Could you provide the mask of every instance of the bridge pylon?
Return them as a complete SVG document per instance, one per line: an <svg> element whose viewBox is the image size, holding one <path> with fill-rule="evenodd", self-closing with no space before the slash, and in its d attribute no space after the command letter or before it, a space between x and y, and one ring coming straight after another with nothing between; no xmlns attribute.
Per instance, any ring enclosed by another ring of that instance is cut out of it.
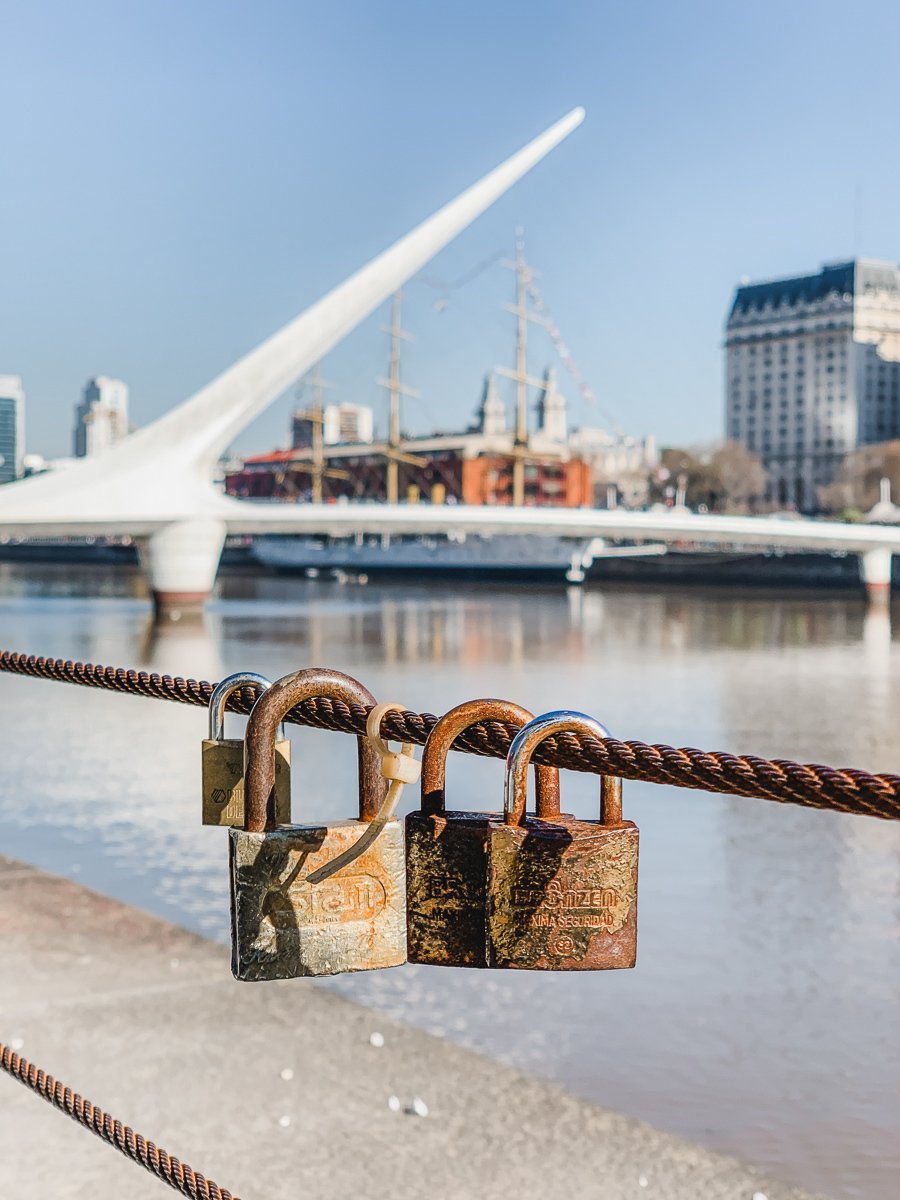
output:
<svg viewBox="0 0 900 1200"><path fill-rule="evenodd" d="M173 410L96 458L81 460L71 468L11 484L0 490L0 532L15 536L129 535L135 538L158 613L182 613L201 605L212 588L226 534L251 522L261 506L226 498L210 482L218 459L244 427L287 390L342 339L458 235L581 123L585 113L578 107L400 239Z"/></svg>
<svg viewBox="0 0 900 1200"><path fill-rule="evenodd" d="M869 606L876 608L887 608L890 604L893 551L885 547L876 547L859 554L860 574L865 586Z"/></svg>
<svg viewBox="0 0 900 1200"><path fill-rule="evenodd" d="M220 519L200 517L171 523L153 533L137 539L139 560L151 592L155 618L160 619L173 619L200 614L213 587L227 532L226 522Z"/></svg>

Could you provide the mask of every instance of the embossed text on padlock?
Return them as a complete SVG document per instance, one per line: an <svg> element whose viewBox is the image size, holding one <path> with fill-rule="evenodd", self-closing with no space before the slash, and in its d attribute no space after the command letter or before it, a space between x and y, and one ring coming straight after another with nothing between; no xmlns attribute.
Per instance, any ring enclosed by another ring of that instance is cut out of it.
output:
<svg viewBox="0 0 900 1200"><path fill-rule="evenodd" d="M209 737L202 742L202 824L218 826L242 826L244 822L244 740L225 738L225 709L229 696L242 687L255 687L261 694L271 686L271 681L256 672L238 672L220 681L212 691L209 706ZM278 823L287 823L290 819L290 742L283 736L275 743L276 815Z"/></svg>
<svg viewBox="0 0 900 1200"><path fill-rule="evenodd" d="M600 822L581 820L565 813L551 821L532 820L525 815L527 775L530 758L539 744L550 736L569 732L602 739L611 736L602 725L584 714L559 710L533 719L515 738L508 753L503 824L495 824L489 832L488 902L488 954L490 966L550 970L592 970L634 967L636 961L638 833L635 823L622 820L621 779L602 776Z"/></svg>
<svg viewBox="0 0 900 1200"><path fill-rule="evenodd" d="M325 697L348 704L371 705L375 699L359 682L337 671L313 668L280 679L255 705L247 726L245 781L247 799L245 828L230 830L233 974L241 980L265 980L329 974L399 965L406 960L405 883L401 824L395 817L387 821L376 839L346 868L315 885L308 881L309 875L352 847L379 813L386 791L377 754L366 738L357 738L359 774L358 816L344 821L277 826L273 807L274 767L273 744L278 723L294 705L313 697ZM332 737L332 753L352 744L346 738Z"/></svg>
<svg viewBox="0 0 900 1200"><path fill-rule="evenodd" d="M474 811L478 803L467 805L464 811L447 810L445 803L446 756L456 738L469 727L483 721L497 721L521 726L533 715L515 703L484 698L463 703L440 718L429 735L422 758L420 810L406 817L407 902L408 949L410 961L439 965L486 967L486 891L488 831L491 825L502 822L502 813ZM542 765L536 768L538 814L552 819L559 812L558 771Z"/></svg>

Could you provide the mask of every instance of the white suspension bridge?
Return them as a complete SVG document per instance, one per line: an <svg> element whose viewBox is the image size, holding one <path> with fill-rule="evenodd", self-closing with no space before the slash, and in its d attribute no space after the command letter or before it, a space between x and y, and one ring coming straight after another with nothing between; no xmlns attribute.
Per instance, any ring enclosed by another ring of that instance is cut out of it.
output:
<svg viewBox="0 0 900 1200"><path fill-rule="evenodd" d="M50 473L5 486L0 492L0 533L17 537L133 536L158 613L202 606L212 589L227 534L297 533L334 535L371 534L389 535L531 533L581 539L573 550L572 577L600 554L607 538L668 543L690 541L714 545L852 552L860 557L861 576L872 599L882 600L889 595L892 555L900 550L900 529L800 520L703 515L677 510L664 513L484 506L269 504L250 503L224 495L212 484L215 465L234 437L565 138L582 122L584 111L576 108L166 415L96 458L82 460L64 472Z"/></svg>

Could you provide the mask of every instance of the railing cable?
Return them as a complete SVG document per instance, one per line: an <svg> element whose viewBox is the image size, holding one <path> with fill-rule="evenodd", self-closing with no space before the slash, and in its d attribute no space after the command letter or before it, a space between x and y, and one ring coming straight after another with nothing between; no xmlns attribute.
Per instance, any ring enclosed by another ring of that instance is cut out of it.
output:
<svg viewBox="0 0 900 1200"><path fill-rule="evenodd" d="M900 776L744 755L612 739L598 740L564 733L541 744L534 761L582 772L613 775L661 784L895 820L900 820ZM214 685L209 682L0 650L0 671L206 707ZM365 737L368 708L319 697L308 700L291 710L286 719L293 723ZM472 727L453 744L455 750L498 758L505 757L517 728L501 722L488 721ZM437 719L432 713L390 712L381 723L384 738L423 745ZM231 711L248 714L256 698L251 690L235 692L226 705Z"/></svg>
<svg viewBox="0 0 900 1200"><path fill-rule="evenodd" d="M127 1158L143 1167L176 1191L193 1200L240 1200L234 1194L194 1171L188 1164L181 1161L55 1079L0 1042L0 1068L105 1142L121 1151Z"/></svg>

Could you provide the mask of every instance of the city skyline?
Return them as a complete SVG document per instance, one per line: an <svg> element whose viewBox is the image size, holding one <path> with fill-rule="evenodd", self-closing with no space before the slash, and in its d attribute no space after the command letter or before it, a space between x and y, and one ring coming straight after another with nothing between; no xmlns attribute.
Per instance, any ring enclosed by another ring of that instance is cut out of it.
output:
<svg viewBox="0 0 900 1200"><path fill-rule="evenodd" d="M808 11L762 3L752 13L722 14L704 3L653 11L565 8L549 21L537 5L458 6L450 23L401 3L384 20L360 4L314 16L265 3L251 15L229 6L163 4L136 18L127 37L104 2L84 14L50 3L19 10L7 27L10 67L1 85L9 118L3 144L12 183L0 200L0 223L10 241L0 331L0 369L22 375L29 393L29 446L63 454L72 384L100 367L131 383L134 421L145 425L227 364L504 152L580 101L589 117L575 138L407 287L406 320L418 340L405 356L409 381L423 397L405 408L413 431L469 420L483 377L512 343L511 318L500 309L512 282L496 262L466 285L442 289L500 251L511 256L513 228L522 223L546 301L600 406L573 413L574 423L599 425L601 408L629 433L684 444L723 432L722 318L736 279L786 276L857 254L898 261L900 238L894 218L900 169L889 157L896 13L888 4L867 4L853 18L832 2ZM328 370L344 401L384 406L372 376L385 357L378 314L329 357ZM243 453L282 439L293 397L287 396L237 441ZM848 56L867 63L850 88L836 85ZM835 145L850 138L856 165L835 172ZM750 123L743 89L764 75L768 86L755 88ZM99 53L106 65L101 79L89 66ZM553 361L535 347L535 371Z"/></svg>
<svg viewBox="0 0 900 1200"><path fill-rule="evenodd" d="M818 487L831 480L841 459L858 445L888 441L900 434L895 415L873 423L867 416L865 428L861 426L859 436L841 437L835 443L822 441L822 451L831 463L827 469L815 468L806 480L806 469L793 461L797 451L795 447L770 446L769 440L775 436L773 415L771 431L754 438L752 413L749 430L741 421L740 398L735 412L733 348L735 315L744 303L744 296L760 297L752 302L758 307L781 306L799 288L812 286L828 304L835 289L853 292L852 269L858 265L886 273L893 280L900 280L900 264L869 258L859 258L843 262L824 262L817 271L807 271L800 275L779 274L768 278L751 280L745 275L734 286L725 321L724 357L726 378L723 393L725 410L721 436L695 442L694 447L726 440L742 442L752 453L759 453L763 464L770 474L769 498L787 504L810 502ZM89 378L76 405L75 441L74 456L78 457L97 452L129 431L128 412L129 386L122 381L99 375ZM374 435L387 436L387 413L380 413L377 399L360 403L336 397L333 402L324 406L325 428L324 442L327 446L348 442L371 442ZM486 372L482 379L480 394L472 406L469 418L455 424L452 420L426 428L419 427L410 432L417 422L403 419L404 436L418 438L469 431L484 420L484 408L486 401L502 426L515 417L512 398L497 393L503 386L503 366ZM560 362L550 361L541 371L545 386L541 389L536 381L529 387L528 424L530 432L539 434L545 427L546 381L550 377L561 402L560 419L564 430L569 423L572 411L579 411L579 373L577 369L568 374L554 344L553 350ZM265 455L270 450L279 451L306 445L307 437L298 431L308 423L304 397L314 392L319 384L314 371L304 375L286 395L292 398L285 427L272 445L267 447L244 448L242 453L231 453L230 458ZM584 431L590 437L603 429L611 438L636 445L649 439L654 445L657 441L654 431L633 436L582 403L580 407L585 413L587 420L571 422L573 437ZM91 409L99 407L103 422L102 441L91 449L87 428L93 416ZM121 428L110 433L105 429L110 416L104 406L106 391L117 398L112 401L114 410L121 404ZM50 456L32 444L26 447L20 445L18 453L61 463L70 461L68 455ZM900 362L896 359L892 339L886 359L886 368L896 374ZM21 377L9 374L1 379L17 380L21 393L19 402L24 418L25 400ZM849 270L851 283L830 284L822 291L821 281L839 277L842 281ZM777 458L786 456L791 462L786 475L783 467L772 459L770 452L774 448ZM364 431L357 436L346 435L351 426L355 428L361 418ZM320 380L330 395L337 385L331 381ZM877 335L866 334L867 340L883 341L883 331ZM795 319L792 310L786 313L788 330ZM372 375L376 392L385 384ZM776 325L786 319L780 312L773 316ZM805 483L796 483L798 470L804 475ZM811 391L809 398L810 404L817 393ZM575 397L574 404L569 398L569 389ZM597 417L593 425L589 423L591 415ZM343 435L337 431L348 423ZM766 391L763 399L773 394ZM559 440L567 440L563 432ZM808 452L814 451L811 441ZM236 444L247 439L237 438ZM786 482L778 485L783 476ZM896 282L890 289L896 291Z"/></svg>

